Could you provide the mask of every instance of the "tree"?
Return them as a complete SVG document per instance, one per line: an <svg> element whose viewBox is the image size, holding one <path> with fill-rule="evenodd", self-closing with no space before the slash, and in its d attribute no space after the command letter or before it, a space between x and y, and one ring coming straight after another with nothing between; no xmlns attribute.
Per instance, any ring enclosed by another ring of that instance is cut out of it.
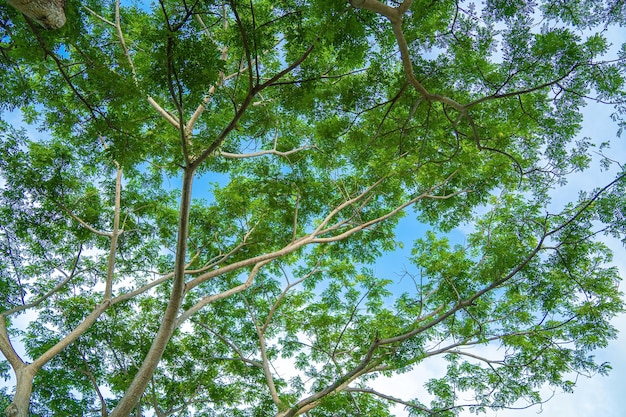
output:
<svg viewBox="0 0 626 417"><path fill-rule="evenodd" d="M19 109L25 122L41 129L36 138L3 120L1 126L0 350L6 359L2 371L16 375L15 392L3 392L7 416L89 415L114 416L274 416L388 415L390 404L401 403L414 416L453 416L466 407L479 412L543 401L538 389L545 384L571 392L573 374L607 373L609 365L595 362L592 353L617 335L609 320L624 309L609 251L598 239L604 232L622 237L625 181L622 172L580 195L560 210L550 210L551 190L591 163L594 141L577 137L585 103L591 99L614 107L617 129L624 111L624 54L609 60L605 28L626 23L626 5L619 1L536 2L489 0L479 8L459 1L295 0L172 1L130 4L90 0L67 7L67 24L57 31L43 30L11 8L1 7L1 109ZM437 355L448 360L447 373L426 383L430 398L401 399L371 389L373 378L404 373ZM403 215L430 229L416 240L401 292L390 277L376 275L370 266L384 253L397 249L396 225ZM462 224L473 227L463 243L453 244L446 234ZM475 346L499 346L498 357L476 353ZM289 374L275 370L280 361L291 365ZM27 328L16 325L16 317L30 317Z"/></svg>

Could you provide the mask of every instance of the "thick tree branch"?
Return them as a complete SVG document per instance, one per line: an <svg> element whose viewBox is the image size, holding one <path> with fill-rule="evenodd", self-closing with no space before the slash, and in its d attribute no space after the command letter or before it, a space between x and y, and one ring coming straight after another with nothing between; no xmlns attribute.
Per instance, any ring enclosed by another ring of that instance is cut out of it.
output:
<svg viewBox="0 0 626 417"><path fill-rule="evenodd" d="M120 0L115 0L115 27L122 49L131 69L132 76L136 87L139 87L139 84L135 68L129 51L126 45L123 33L121 28L120 7Z"/></svg>
<svg viewBox="0 0 626 417"><path fill-rule="evenodd" d="M253 323L258 337L262 368L272 400L279 410L283 407L283 403L279 397L272 373L271 372L269 359L267 353L265 334L266 327L259 325L257 318L252 309L246 297L242 295L242 297L247 307L251 319Z"/></svg>
<svg viewBox="0 0 626 417"><path fill-rule="evenodd" d="M112 295L112 285L114 274L117 243L120 232L121 198L122 176L122 169L116 162L117 168L117 172L115 190L114 217L113 222L113 229L110 238L110 248L107 266L107 274L105 287L104 300L110 300Z"/></svg>
<svg viewBox="0 0 626 417"><path fill-rule="evenodd" d="M239 285L230 289L214 295L210 295L203 298L194 305L182 313L178 318L176 324L178 326L204 307L209 304L241 292L249 288L254 283L254 279L257 274L264 265L270 262L273 258L270 259L259 261L255 264L246 281Z"/></svg>
<svg viewBox="0 0 626 417"><path fill-rule="evenodd" d="M110 305L110 300L105 300L94 308L90 314L75 328L71 332L45 352L38 358L32 362L29 366L36 372L42 368L45 364L80 337L83 333L91 327L102 313L104 313Z"/></svg>
<svg viewBox="0 0 626 417"><path fill-rule="evenodd" d="M14 349L14 348L9 338L6 325L7 318L3 315L4 316L0 316L0 350L11 366L16 373L21 368L25 366L24 362Z"/></svg>
<svg viewBox="0 0 626 417"><path fill-rule="evenodd" d="M274 155L284 157L294 154L301 151L313 148L312 146L305 146L287 151L279 151L275 149L253 152L245 154L238 154L220 151L219 154L221 156L230 159L241 159L252 158L267 155Z"/></svg>
<svg viewBox="0 0 626 417"><path fill-rule="evenodd" d="M189 224L189 214L191 206L192 185L194 169L184 169L183 176L182 192L179 213L177 248L175 259L174 279L169 301L159 329L141 366L123 397L112 412L110 417L126 417L138 403L162 356L166 346L177 325L177 315L184 296L185 282L185 261L187 250L187 240Z"/></svg>
<svg viewBox="0 0 626 417"><path fill-rule="evenodd" d="M162 116L173 126L178 130L180 129L180 122L174 118L171 114L164 110L152 97L148 96L147 99L148 103Z"/></svg>

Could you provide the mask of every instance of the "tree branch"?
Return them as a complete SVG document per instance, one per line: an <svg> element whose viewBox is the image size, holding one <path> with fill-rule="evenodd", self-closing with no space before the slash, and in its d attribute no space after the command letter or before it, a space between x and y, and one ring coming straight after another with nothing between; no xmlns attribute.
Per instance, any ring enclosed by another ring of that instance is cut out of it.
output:
<svg viewBox="0 0 626 417"><path fill-rule="evenodd" d="M18 306L0 313L0 321L4 320L4 318L14 313L26 310L30 308L38 306L40 304L51 296L56 293L75 276L75 272L82 252L82 246L81 246L76 256L72 270L71 274L64 274L66 278L45 294L37 299L27 304Z"/></svg>
<svg viewBox="0 0 626 417"><path fill-rule="evenodd" d="M250 287L253 283L255 277L261 268L266 264L270 262L273 258L264 260L258 261L254 266L252 270L249 274L247 280L242 284L217 294L207 296L201 299L201 300L185 311L177 318L176 323L177 327L205 306L216 301L223 299L243 291Z"/></svg>
<svg viewBox="0 0 626 417"><path fill-rule="evenodd" d="M125 56L130 66L133 79L136 87L139 87L139 83L137 77L134 65L128 49L126 45L122 30L121 30L120 7L120 0L116 0L115 5L115 28L123 50Z"/></svg>
<svg viewBox="0 0 626 417"><path fill-rule="evenodd" d="M105 287L104 300L110 300L112 295L112 285L115 267L115 256L116 254L118 237L120 233L121 196L122 176L122 169L116 162L117 168L117 172L115 190L114 217L113 224L113 229L110 238L110 248L107 266L107 274Z"/></svg>
<svg viewBox="0 0 626 417"><path fill-rule="evenodd" d="M92 384L100 401L101 405L101 417L107 417L108 413L107 408L106 401L99 387L96 379L87 360L86 360L85 356L81 350L76 345L76 350L77 350L82 360L83 364L85 368L83 372L88 378Z"/></svg>
<svg viewBox="0 0 626 417"><path fill-rule="evenodd" d="M392 217L404 209L418 201L425 198L444 199L450 198L466 191L462 190L451 194L439 196L429 194L442 186L451 179L455 172L440 183L432 187L427 191L404 203L384 215L372 220L354 227L338 235L323 238L318 236L333 230L334 226L323 229L340 211L360 200L367 197L370 192L384 180L384 178L377 181L371 186L355 197L339 205L328 214L317 228L312 233L292 241L281 249L239 261L215 270L209 271L193 279L186 284L186 290L188 291L201 283L226 273L258 263L273 260L291 253L311 243L325 243L337 241L344 239L356 233Z"/></svg>
<svg viewBox="0 0 626 417"><path fill-rule="evenodd" d="M166 346L177 325L177 315L184 297L185 283L185 260L187 252L187 241L189 225L189 215L191 207L192 186L194 170L187 167L183 172L182 190L180 203L178 229L177 246L174 268L174 279L168 304L157 333L154 338L149 350L134 378L120 401L112 412L110 417L126 417L139 401L162 356Z"/></svg>
<svg viewBox="0 0 626 417"><path fill-rule="evenodd" d="M178 130L180 129L180 122L174 118L171 114L164 110L152 97L148 96L147 99L148 103L154 108L156 109L158 113L162 115L168 122Z"/></svg>
<svg viewBox="0 0 626 417"><path fill-rule="evenodd" d="M229 340L220 333L215 331L208 326L203 323L196 321L192 320L192 323L201 327L209 332L219 339L225 344L233 350L242 362L247 363L259 368L263 367L262 363L257 361L246 358L240 348L234 343ZM232 360L232 358L218 358L221 359L228 360Z"/></svg>
<svg viewBox="0 0 626 417"><path fill-rule="evenodd" d="M96 306L88 316L75 328L71 332L41 355L40 357L35 360L29 365L35 372L39 370L50 360L80 337L85 331L89 329L98 318L110 305L110 300L104 300L103 302Z"/></svg>
<svg viewBox="0 0 626 417"><path fill-rule="evenodd" d="M300 401L288 410L278 413L275 417L292 417L314 408L323 398L330 394L346 389L349 384L357 378L367 372L368 367L372 365L372 359L374 354L380 345L378 337L376 337L359 363L352 370L337 378L335 382L331 384L322 390Z"/></svg>
<svg viewBox="0 0 626 417"><path fill-rule="evenodd" d="M68 215L74 220L91 232L97 235L106 237L111 238L112 234L111 232L106 232L98 230L91 226L75 214L68 208L63 204L51 198L50 201L51 201L60 208Z"/></svg>
<svg viewBox="0 0 626 417"><path fill-rule="evenodd" d="M274 155L282 157L285 157L301 151L309 149L314 148L314 146L305 146L287 151L282 152L275 149L261 151L244 154L238 154L220 151L219 155L229 159L241 159L257 157L267 155Z"/></svg>
<svg viewBox="0 0 626 417"><path fill-rule="evenodd" d="M267 351L265 337L266 326L259 326L256 316L245 296L241 295L243 299L255 328L259 342L261 361L261 365L272 400L279 410L282 408L283 404L279 397L272 373L271 373L269 360L267 355Z"/></svg>
<svg viewBox="0 0 626 417"><path fill-rule="evenodd" d="M436 413L431 410L422 406L416 404L412 402L405 401L396 397L384 394L375 390L371 388L359 388L349 387L345 389L346 392L363 393L377 396L391 402L403 405L412 408L434 415Z"/></svg>

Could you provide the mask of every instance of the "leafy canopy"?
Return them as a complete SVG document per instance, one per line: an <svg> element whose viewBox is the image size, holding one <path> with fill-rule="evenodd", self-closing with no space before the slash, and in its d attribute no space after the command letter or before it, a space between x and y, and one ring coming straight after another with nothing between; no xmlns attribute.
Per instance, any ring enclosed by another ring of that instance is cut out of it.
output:
<svg viewBox="0 0 626 417"><path fill-rule="evenodd" d="M614 57L607 34L626 20L626 4L616 0L542 1L488 0L479 5L459 1L299 0L118 2L91 0L68 4L66 26L47 32L8 6L0 5L0 267L0 349L7 361L0 368L3 375L15 374L15 388L1 393L8 416L91 415L287 416L388 415L397 404L415 416L454 416L464 409L479 412L541 402L542 385L572 391L577 374L607 373L609 365L595 362L592 352L617 336L609 320L623 310L618 271L607 265L612 255L598 238L605 232L622 238L626 205L622 165L604 156L606 172L595 190L586 190L559 211L551 210L551 194L571 176L588 168L595 152L608 153L594 138L579 139L583 108L591 100L613 107L617 131L624 125L624 48ZM446 373L426 382L423 397L401 398L371 388L375 377L404 374L437 356L448 363ZM401 225L415 231L410 266L401 278L378 275L372 266L382 255L400 248L397 224L407 214ZM462 225L471 229L462 244L454 244L445 234Z"/></svg>

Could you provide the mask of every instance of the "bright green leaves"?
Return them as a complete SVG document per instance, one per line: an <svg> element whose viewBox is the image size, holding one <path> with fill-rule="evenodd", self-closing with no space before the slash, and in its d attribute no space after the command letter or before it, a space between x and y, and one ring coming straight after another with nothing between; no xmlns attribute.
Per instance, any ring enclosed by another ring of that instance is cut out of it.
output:
<svg viewBox="0 0 626 417"><path fill-rule="evenodd" d="M592 27L602 22L606 24L618 24L623 21L624 15L624 6L620 2L588 0L574 0L557 6L549 1L544 1L540 2L521 0L491 0L487 2L486 9L490 15L497 19L501 19L507 22L520 16L529 16L539 11L548 19L571 25L575 27Z"/></svg>
<svg viewBox="0 0 626 417"><path fill-rule="evenodd" d="M615 338L615 330L606 319L624 311L618 288L619 277L616 269L604 266L611 258L606 246L584 239L592 233L594 213L581 211L590 201L584 199L558 216L541 215L538 206L529 204L511 194L504 194L491 211L486 213L475 223L475 231L469 235L465 245L451 248L448 240L431 233L416 242L413 260L419 272L419 297L411 298L407 293L398 300L397 309L417 321L411 328L423 325L419 337L438 342L432 352L452 351L460 353L447 356L449 364L445 378L432 379L425 387L437 398L430 404L433 410L456 408L457 398L473 396L477 407L503 407L521 399L536 403L540 397L537 388L546 383L571 391L571 382L563 378L563 374L574 370L583 374L603 372L603 365L595 363L588 353ZM485 344L484 353L465 355L455 346ZM499 345L506 349L503 355L495 355L491 349ZM430 352L422 346L422 351L416 354L416 358L427 356Z"/></svg>
<svg viewBox="0 0 626 417"><path fill-rule="evenodd" d="M626 243L626 192L626 183L623 172L620 172L609 192L599 199L597 206L597 213L598 217L603 223L607 224L607 228L606 232L617 238L621 238L622 243Z"/></svg>
<svg viewBox="0 0 626 417"><path fill-rule="evenodd" d="M490 0L486 2L485 9L485 13L492 15L495 19L507 21L509 19L531 14L534 10L533 2L529 2L524 0Z"/></svg>
<svg viewBox="0 0 626 417"><path fill-rule="evenodd" d="M568 74L585 61L586 57L578 43L580 40L578 36L566 29L551 29L544 30L539 34L535 35L531 53L538 58L537 69L542 72L546 72L550 69L557 74L562 75Z"/></svg>
<svg viewBox="0 0 626 417"><path fill-rule="evenodd" d="M592 27L599 24L619 24L624 22L624 5L619 2L586 0L576 0L568 3L566 7L553 7L550 2L546 2L541 7L543 12L547 17L559 20L568 24L584 27Z"/></svg>
<svg viewBox="0 0 626 417"><path fill-rule="evenodd" d="M20 231L21 235L32 234L35 240L42 239L53 244L58 244L66 228L59 215L70 206L78 212L88 216L90 221L95 222L94 226L98 226L99 218L102 214L98 201L98 196L89 182L82 182L89 177L79 167L79 162L71 148L56 141L42 142L27 142L22 138L13 143L10 135L3 142L6 151L2 169L7 186L2 194L7 207L14 207L13 218L19 222L22 217L26 222L22 225L29 229ZM85 207L85 202L90 202L90 207ZM78 228L74 228L75 232L79 233ZM83 239L88 236L83 234Z"/></svg>
<svg viewBox="0 0 626 417"><path fill-rule="evenodd" d="M180 95L185 88L185 93L200 100L218 80L220 72L224 70L225 63L220 57L219 47L205 34L201 25L197 24L189 26L185 24L187 20L191 20L191 16L173 14L173 16L168 14L170 28L165 27L156 31L148 29L160 24L160 19L154 19L151 25L142 27L144 32L137 35L139 46L136 57L141 69L147 64L151 65L148 73L138 73L142 82L145 76L151 91L155 88L170 85ZM206 23L214 27L218 22L210 21ZM146 56L146 50L151 51L150 56Z"/></svg>

